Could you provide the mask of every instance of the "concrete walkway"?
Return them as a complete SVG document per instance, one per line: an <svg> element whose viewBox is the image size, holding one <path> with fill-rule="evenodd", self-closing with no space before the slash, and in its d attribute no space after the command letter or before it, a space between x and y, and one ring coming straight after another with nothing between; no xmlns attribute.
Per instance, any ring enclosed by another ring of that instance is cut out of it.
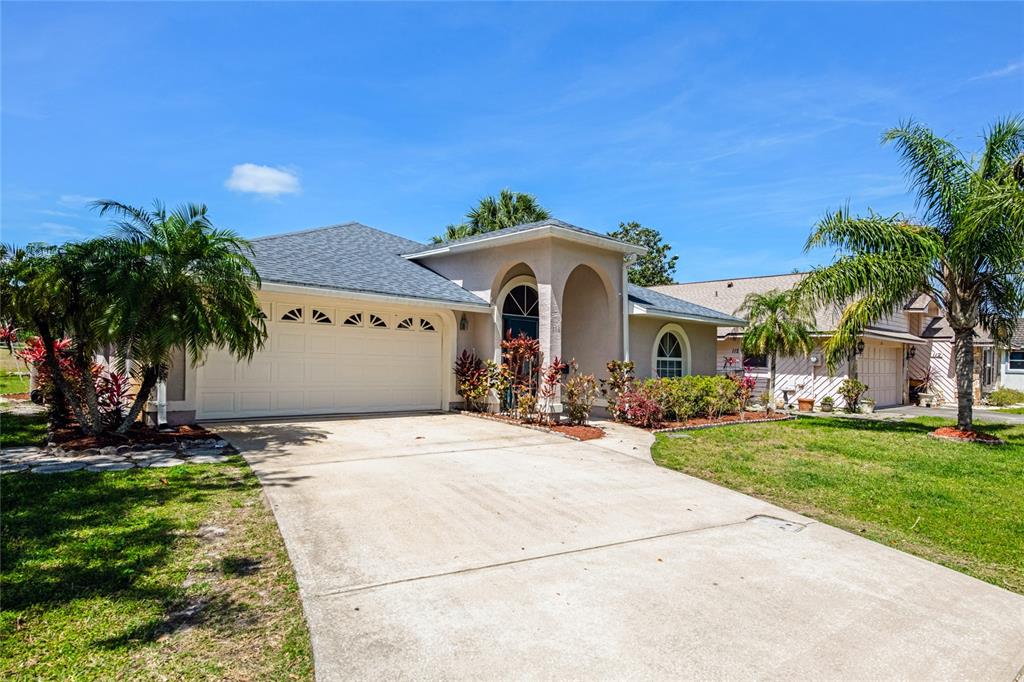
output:
<svg viewBox="0 0 1024 682"><path fill-rule="evenodd" d="M946 419L955 422L957 418L957 407L940 407L928 408L911 405L904 405L888 408L878 409L875 414L883 418L888 418L935 417ZM1005 412L992 408L976 406L973 412L974 421L981 424L986 423L1024 424L1024 415Z"/></svg>
<svg viewBox="0 0 1024 682"><path fill-rule="evenodd" d="M1024 597L726 489L656 466L635 454L629 433L597 445L456 414L217 426L219 431L244 453L264 485L294 563L311 632L318 677L322 680L429 679L950 679L1013 680L1024 665Z"/></svg>

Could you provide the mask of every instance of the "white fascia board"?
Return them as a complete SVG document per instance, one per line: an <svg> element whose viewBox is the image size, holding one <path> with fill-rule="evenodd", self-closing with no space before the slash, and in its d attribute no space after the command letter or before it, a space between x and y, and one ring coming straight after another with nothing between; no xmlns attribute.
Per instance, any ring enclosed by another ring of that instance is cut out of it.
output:
<svg viewBox="0 0 1024 682"><path fill-rule="evenodd" d="M650 309L635 303L631 303L629 313L632 316L646 316L660 318L695 322L709 324L713 324L719 327L741 327L747 325L746 321L741 320L735 321L724 320L720 318L709 317L679 313L657 309Z"/></svg>
<svg viewBox="0 0 1024 682"><path fill-rule="evenodd" d="M557 237L576 242L629 254L644 255L648 250L644 247L624 243L614 239L581 233L556 226L540 226L528 230L478 239L467 243L447 245L410 254L402 254L404 258L411 260L432 256L460 252L477 250L494 246L501 243L518 243L546 237Z"/></svg>
<svg viewBox="0 0 1024 682"><path fill-rule="evenodd" d="M491 309L491 305L483 302L476 304L460 302L451 302L432 299L425 299L321 287L297 285L264 281L260 290L271 292L326 296L395 304L419 307L440 308L463 311L487 311Z"/></svg>

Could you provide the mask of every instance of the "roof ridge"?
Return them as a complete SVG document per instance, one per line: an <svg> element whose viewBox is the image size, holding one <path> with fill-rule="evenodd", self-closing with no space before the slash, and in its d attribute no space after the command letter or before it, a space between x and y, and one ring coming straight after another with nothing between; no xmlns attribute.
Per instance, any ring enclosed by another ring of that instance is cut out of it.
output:
<svg viewBox="0 0 1024 682"><path fill-rule="evenodd" d="M308 228L262 236L249 239L250 242L261 241L311 233L344 227L348 227L357 226L381 232L381 230L368 226L357 221L349 221L347 222L312 228Z"/></svg>
<svg viewBox="0 0 1024 682"><path fill-rule="evenodd" d="M700 280L685 282L674 282L668 285L657 285L660 286L674 286L694 284L708 284L718 282L723 282L738 281L800 275L806 275L813 271L805 271L749 276L718 278L714 279Z"/></svg>

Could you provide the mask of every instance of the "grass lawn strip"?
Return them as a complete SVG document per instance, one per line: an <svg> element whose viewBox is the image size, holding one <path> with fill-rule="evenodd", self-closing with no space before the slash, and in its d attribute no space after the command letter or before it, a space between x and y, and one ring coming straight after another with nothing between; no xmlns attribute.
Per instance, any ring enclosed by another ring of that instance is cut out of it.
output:
<svg viewBox="0 0 1024 682"><path fill-rule="evenodd" d="M47 428L45 415L41 413L23 414L1 411L0 416L0 447L31 446L42 446L46 444Z"/></svg>
<svg viewBox="0 0 1024 682"><path fill-rule="evenodd" d="M233 456L228 464L96 474L82 472L48 476L16 474L3 477L2 536L2 610L0 614L0 677L6 680L172 679L309 680L313 676L311 650L294 576L279 534L256 479L240 457Z"/></svg>
<svg viewBox="0 0 1024 682"><path fill-rule="evenodd" d="M658 464L730 487L1020 593L1024 593L1024 518L1020 513L1020 497L1024 479L1024 426L988 424L981 428L1005 440L1008 445L997 447L932 439L927 433L944 423L939 417L895 422L807 417L796 421L745 425L689 432L690 438L675 440L659 434L651 453Z"/></svg>
<svg viewBox="0 0 1024 682"><path fill-rule="evenodd" d="M29 388L29 378L27 373L22 375L9 372L0 372L0 395L17 394L27 393Z"/></svg>

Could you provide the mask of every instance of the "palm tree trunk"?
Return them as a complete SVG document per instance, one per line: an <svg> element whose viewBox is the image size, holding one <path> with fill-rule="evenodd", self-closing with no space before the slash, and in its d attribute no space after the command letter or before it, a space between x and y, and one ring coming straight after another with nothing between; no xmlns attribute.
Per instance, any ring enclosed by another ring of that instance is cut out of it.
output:
<svg viewBox="0 0 1024 682"><path fill-rule="evenodd" d="M122 422L115 431L119 434L123 434L127 432L137 419L157 383L158 375L157 369L153 367L147 367L143 374L143 379L138 392L127 414Z"/></svg>
<svg viewBox="0 0 1024 682"><path fill-rule="evenodd" d="M63 373L56 355L55 342L48 323L37 319L35 322L45 349L45 363L50 372L51 378L57 390L58 398L63 399L70 407L81 429L90 434L88 415ZM55 425L51 424L51 428Z"/></svg>
<svg viewBox="0 0 1024 682"><path fill-rule="evenodd" d="M769 412L774 411L775 401L776 373L776 361L777 357L775 353L771 353L770 358L769 399L768 401L769 407Z"/></svg>
<svg viewBox="0 0 1024 682"><path fill-rule="evenodd" d="M962 430L973 430L973 414L974 362L973 329L954 329L954 357L957 382L957 427Z"/></svg>
<svg viewBox="0 0 1024 682"><path fill-rule="evenodd" d="M103 430L102 419L100 415L94 378L92 372L92 359L80 350L75 353L76 364L82 382L81 387L84 398L84 404L83 409L88 411L90 425L89 429L90 433L95 434Z"/></svg>

